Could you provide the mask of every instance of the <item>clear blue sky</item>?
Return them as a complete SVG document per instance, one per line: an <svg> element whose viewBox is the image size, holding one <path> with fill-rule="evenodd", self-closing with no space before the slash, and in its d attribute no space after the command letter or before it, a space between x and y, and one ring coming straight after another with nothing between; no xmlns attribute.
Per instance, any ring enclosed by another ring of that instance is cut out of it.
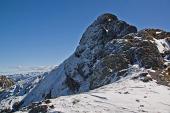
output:
<svg viewBox="0 0 170 113"><path fill-rule="evenodd" d="M11 71L10 68L20 66L36 66L53 65L57 65L72 54L78 44L80 38L82 34L85 30L88 25L94 21L96 17L103 13L109 12L117 15L121 19L127 21L127 22L136 26L140 29L152 27L156 28L160 28L165 30L170 31L170 0L0 0L0 72Z"/></svg>

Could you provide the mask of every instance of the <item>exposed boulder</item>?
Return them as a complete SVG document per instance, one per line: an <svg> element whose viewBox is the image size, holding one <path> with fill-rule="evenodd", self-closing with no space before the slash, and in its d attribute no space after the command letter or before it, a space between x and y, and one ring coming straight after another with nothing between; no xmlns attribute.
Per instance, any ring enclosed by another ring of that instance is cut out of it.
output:
<svg viewBox="0 0 170 113"><path fill-rule="evenodd" d="M169 67L167 68L161 72L161 74L159 76L160 80L157 82L164 85L170 86L170 67Z"/></svg>

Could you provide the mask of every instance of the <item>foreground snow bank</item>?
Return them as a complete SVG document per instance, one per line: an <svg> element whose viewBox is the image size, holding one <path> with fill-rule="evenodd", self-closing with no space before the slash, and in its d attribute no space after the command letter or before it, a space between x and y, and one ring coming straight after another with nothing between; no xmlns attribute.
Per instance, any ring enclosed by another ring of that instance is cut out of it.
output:
<svg viewBox="0 0 170 113"><path fill-rule="evenodd" d="M152 113L169 113L170 111L170 88L162 85L157 84L153 81L147 83L143 83L143 82L139 80L135 80L127 79L127 80L110 84L83 94L79 94L71 96L63 96L55 99L51 99L49 103L45 104L45 102L41 103L41 105L48 105L48 109L47 109L49 113L102 113L139 113L143 112ZM16 112L18 113L22 112L20 111L21 112ZM24 111L27 112L29 111Z"/></svg>

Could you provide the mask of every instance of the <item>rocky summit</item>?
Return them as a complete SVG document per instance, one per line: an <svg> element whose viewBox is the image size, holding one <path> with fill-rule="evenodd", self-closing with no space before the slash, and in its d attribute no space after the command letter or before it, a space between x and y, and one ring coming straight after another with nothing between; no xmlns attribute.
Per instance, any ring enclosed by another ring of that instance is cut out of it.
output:
<svg viewBox="0 0 170 113"><path fill-rule="evenodd" d="M12 108L15 110L21 109L21 108L29 105L34 102L57 98L57 97L80 93L95 89L108 84L115 83L119 82L125 79L130 79L134 80L139 79L144 82L155 81L160 84L170 86L170 37L170 33L162 30L156 29L146 29L138 31L136 27L125 22L126 21L119 20L117 16L110 14L106 13L98 17L86 30L83 34L80 41L78 46L73 54L66 60L60 65L47 74L44 79L39 82L34 89L25 96L18 104L17 108Z"/></svg>

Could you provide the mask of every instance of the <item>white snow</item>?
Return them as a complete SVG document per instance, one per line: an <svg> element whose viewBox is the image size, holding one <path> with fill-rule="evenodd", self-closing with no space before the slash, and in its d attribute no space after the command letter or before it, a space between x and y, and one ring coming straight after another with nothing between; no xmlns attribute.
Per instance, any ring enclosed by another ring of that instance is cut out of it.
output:
<svg viewBox="0 0 170 113"><path fill-rule="evenodd" d="M105 27L103 25L103 27L108 34L109 30Z"/></svg>
<svg viewBox="0 0 170 113"><path fill-rule="evenodd" d="M159 40L154 38L153 39L155 42L160 53L164 53L164 51L170 50L170 46L169 45L165 40L166 39L159 39Z"/></svg>
<svg viewBox="0 0 170 113"><path fill-rule="evenodd" d="M119 83L115 83L99 88L88 93L80 94L78 95L61 97L56 99L52 99L52 104L54 104L55 108L56 109L52 109L48 112L60 111L66 113L74 113L78 112L83 113L133 113L131 112L138 113L142 112L155 113L169 113L170 111L170 90L166 87L155 84L157 83L152 82L144 84L144 83L140 81L127 80ZM73 104L74 99L75 100L81 101L74 104Z"/></svg>
<svg viewBox="0 0 170 113"><path fill-rule="evenodd" d="M113 83L102 87L91 91L86 93L69 96L63 96L55 99L51 99L51 103L47 106L54 105L54 109L49 109L48 113L55 113L59 112L66 113L140 113L144 112L149 113L169 113L170 111L170 88L169 88L165 86L159 85L154 82L152 82L144 83L138 80L133 80L127 79L127 80L120 82Z"/></svg>
<svg viewBox="0 0 170 113"><path fill-rule="evenodd" d="M108 20L109 22L113 20L109 18Z"/></svg>
<svg viewBox="0 0 170 113"><path fill-rule="evenodd" d="M161 34L162 32L161 31L157 31L156 34Z"/></svg>
<svg viewBox="0 0 170 113"><path fill-rule="evenodd" d="M134 38L141 40L143 38L141 37L135 36Z"/></svg>

